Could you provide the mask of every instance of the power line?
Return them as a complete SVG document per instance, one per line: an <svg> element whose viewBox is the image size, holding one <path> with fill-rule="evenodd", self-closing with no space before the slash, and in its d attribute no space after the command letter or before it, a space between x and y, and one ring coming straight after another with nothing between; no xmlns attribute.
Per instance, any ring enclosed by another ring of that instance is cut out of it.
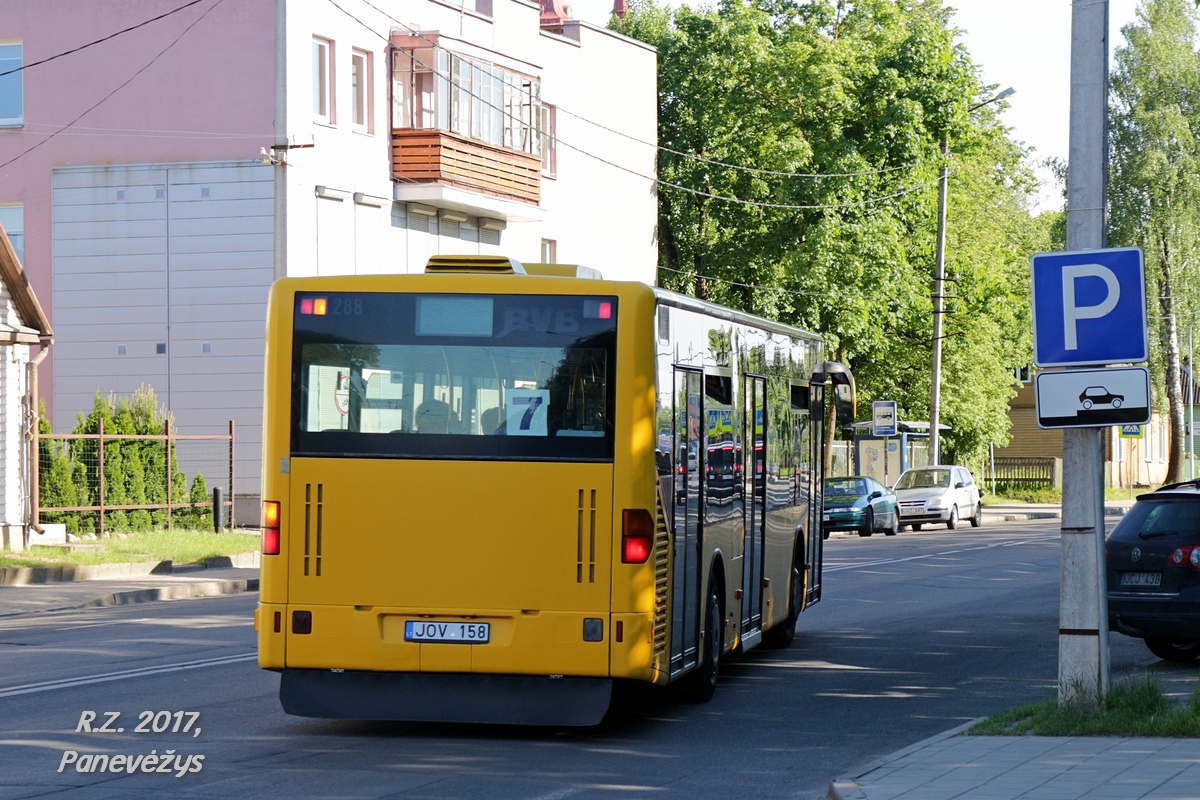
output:
<svg viewBox="0 0 1200 800"><path fill-rule="evenodd" d="M712 159L707 159L691 153L675 150L653 142L647 142L629 134L615 129L575 113L561 106L555 106L558 110L572 117L606 131L623 137L637 143L703 164L724 167L750 173L786 177L822 179L820 178L830 178L859 177L869 175L874 175L909 169L920 165L918 161L899 166L842 173L802 173L764 169L739 165Z"/></svg>
<svg viewBox="0 0 1200 800"><path fill-rule="evenodd" d="M168 51L174 47L185 35L225 0L217 0L188 26L168 45L144 66L138 70L124 82L77 116L74 120L12 158L0 165L0 169L3 169L51 140L71 127L81 119L121 90L152 65Z"/></svg>
<svg viewBox="0 0 1200 800"><path fill-rule="evenodd" d="M273 135L269 132L257 133L246 133L211 131L202 131L89 127L77 125L69 131L64 131L59 135L103 138L108 137L135 136L141 138L178 138L182 136L229 139L234 138L257 139ZM29 129L44 128L54 130L55 126L42 123L27 123L23 126L27 135L45 135L41 132Z"/></svg>
<svg viewBox="0 0 1200 800"><path fill-rule="evenodd" d="M0 72L0 78L26 70L78 52L135 30L172 15L199 3L204 0L190 0L192 1L170 11L109 35L102 38L44 59L26 64L8 71Z"/></svg>
<svg viewBox="0 0 1200 800"><path fill-rule="evenodd" d="M556 136L554 142L606 165L659 185L721 201L757 207L787 210L823 210L863 206L892 199L917 191L935 183L928 182L884 196L842 203L803 205L769 203L747 200L708 193L678 184L662 180L655 176L648 176L572 144ZM368 6L433 46L438 45L432 39L374 5L370 0L361 0ZM334 7L385 42L390 44L390 39L380 33L344 8L335 0L326 0ZM517 119L510 112L475 93L469 85L466 89L468 95L489 107L512 119ZM445 80L452 80L451 76L443 74L435 67L420 60L410 53L413 61Z"/></svg>
<svg viewBox="0 0 1200 800"><path fill-rule="evenodd" d="M582 121L640 144L693 160L699 163L715 165L753 173L785 177L820 178L858 177L904 170L919 166L919 161L899 166L846 173L798 173L747 167L704 158L663 146L655 142L647 142L629 134L594 121L575 113L564 107L556 105L557 110ZM424 34L392 16L369 0L361 1L414 35L436 47L437 43ZM327 0L352 19L390 44L390 40L380 34L343 8L334 0ZM410 54L414 61L445 79L450 78ZM507 112L477 96L472 90L467 89L469 95L511 117ZM595 155L570 145L555 136L555 141L562 143L586 155ZM788 208L824 208L821 206L782 206Z"/></svg>
<svg viewBox="0 0 1200 800"><path fill-rule="evenodd" d="M657 179L649 179L660 185L666 186L696 195L712 199L757 207L787 210L827 210L863 206L885 201L909 194L930 186L936 185L937 181L929 181L887 195L855 201L850 201L839 203L805 205L779 204L745 200L705 192L677 184Z"/></svg>

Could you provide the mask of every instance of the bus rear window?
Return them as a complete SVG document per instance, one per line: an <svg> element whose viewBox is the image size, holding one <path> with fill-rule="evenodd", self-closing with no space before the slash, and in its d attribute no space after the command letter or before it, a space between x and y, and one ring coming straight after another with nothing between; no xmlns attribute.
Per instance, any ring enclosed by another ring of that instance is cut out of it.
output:
<svg viewBox="0 0 1200 800"><path fill-rule="evenodd" d="M601 461L612 459L617 298L543 295L430 295L374 293L299 293L294 318L292 451L294 455Z"/></svg>

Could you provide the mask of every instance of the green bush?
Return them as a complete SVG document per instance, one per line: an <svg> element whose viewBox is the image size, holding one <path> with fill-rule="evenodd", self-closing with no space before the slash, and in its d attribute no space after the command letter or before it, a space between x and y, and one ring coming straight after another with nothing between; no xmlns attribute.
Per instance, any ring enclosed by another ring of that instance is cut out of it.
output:
<svg viewBox="0 0 1200 800"><path fill-rule="evenodd" d="M166 504L167 500L166 448L161 441L104 441L104 505ZM39 456L39 500L42 507L99 505L99 449L97 440L72 440L65 442L42 440ZM98 434L102 423L105 435L164 435L170 412L158 404L152 388L143 385L129 398L104 397L97 391L92 412L85 416L81 412L74 430L75 434ZM149 531L166 527L168 516L166 509L109 510L105 515L105 529L109 532ZM52 512L42 515L42 522L64 523L71 534L95 533L100 525L98 512ZM204 527L211 514L210 510L193 508L174 512L172 522L186 527ZM180 502L188 479L180 470L172 450L170 468L174 502ZM204 477L198 473L192 480L188 501L207 503ZM44 434L52 433L42 403L38 430Z"/></svg>

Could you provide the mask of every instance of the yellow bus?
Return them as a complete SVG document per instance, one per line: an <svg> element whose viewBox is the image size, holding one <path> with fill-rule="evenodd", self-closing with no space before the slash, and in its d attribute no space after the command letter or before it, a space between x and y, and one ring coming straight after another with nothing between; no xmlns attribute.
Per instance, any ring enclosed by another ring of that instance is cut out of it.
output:
<svg viewBox="0 0 1200 800"><path fill-rule="evenodd" d="M701 701L713 695L721 657L763 644L789 645L799 612L820 598L822 443L835 398L844 418L852 417L853 379L843 365L823 361L821 340L814 334L634 282L606 281L587 268L519 263L505 257L433 257L424 274L280 279L269 301L264 418L263 553L256 623L260 667L281 672L280 700L286 713L314 717L592 726L604 717L615 681L678 684Z"/></svg>

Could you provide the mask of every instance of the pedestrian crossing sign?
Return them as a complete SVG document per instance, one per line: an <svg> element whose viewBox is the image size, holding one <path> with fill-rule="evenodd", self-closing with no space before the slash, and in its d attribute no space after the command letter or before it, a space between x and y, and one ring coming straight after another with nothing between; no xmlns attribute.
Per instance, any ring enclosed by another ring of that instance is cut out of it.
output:
<svg viewBox="0 0 1200 800"><path fill-rule="evenodd" d="M1122 424L1121 429L1120 438L1137 439L1144 438L1143 430L1143 426L1139 424Z"/></svg>

